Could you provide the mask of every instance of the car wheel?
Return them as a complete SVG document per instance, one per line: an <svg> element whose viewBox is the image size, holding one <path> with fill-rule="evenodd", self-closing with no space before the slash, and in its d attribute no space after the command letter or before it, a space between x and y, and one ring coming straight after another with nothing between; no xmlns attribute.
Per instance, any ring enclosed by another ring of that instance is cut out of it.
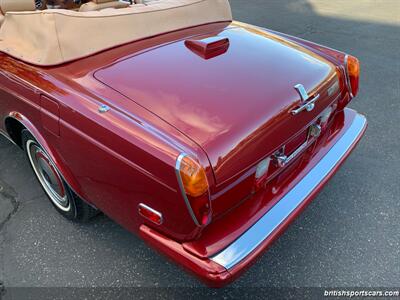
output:
<svg viewBox="0 0 400 300"><path fill-rule="evenodd" d="M61 215L71 220L87 221L99 213L98 211L86 203L76 195L65 181L50 157L28 130L23 130L22 137L23 146L33 170L39 182L53 205Z"/></svg>

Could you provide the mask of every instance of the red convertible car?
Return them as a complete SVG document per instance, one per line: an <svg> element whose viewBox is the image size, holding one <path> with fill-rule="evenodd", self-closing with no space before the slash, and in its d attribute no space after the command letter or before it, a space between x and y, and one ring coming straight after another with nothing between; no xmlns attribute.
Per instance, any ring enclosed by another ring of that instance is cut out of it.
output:
<svg viewBox="0 0 400 300"><path fill-rule="evenodd" d="M76 1L67 8L31 0L2 0L1 4L0 33L0 132L25 151L36 175L55 208L68 219L87 220L101 211L130 231L138 234L153 247L190 271L211 286L223 286L238 277L285 229L316 195L349 155L365 132L367 124L365 117L346 107L359 90L359 61L353 56L281 33L233 21L228 0L154 0L127 2L108 0Z"/></svg>

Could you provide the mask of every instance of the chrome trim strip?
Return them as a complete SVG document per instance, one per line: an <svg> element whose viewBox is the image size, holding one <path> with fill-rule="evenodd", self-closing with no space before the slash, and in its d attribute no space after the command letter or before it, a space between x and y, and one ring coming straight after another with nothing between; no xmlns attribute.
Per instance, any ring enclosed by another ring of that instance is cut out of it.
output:
<svg viewBox="0 0 400 300"><path fill-rule="evenodd" d="M192 218L194 222L197 226L201 226L200 225L193 211L188 198L185 192L185 190L183 184L182 179L180 175L180 168L182 160L187 156L189 155L185 153L181 153L177 159L175 169L176 174L178 182L181 192L182 196L184 199L187 207Z"/></svg>
<svg viewBox="0 0 400 300"><path fill-rule="evenodd" d="M366 125L366 119L363 115L358 114L349 128L340 139L311 171L290 191L254 225L235 241L221 252L210 258L213 261L219 264L229 270L243 260L277 229L279 225L287 219L290 215L312 192L320 183L334 168L348 151L363 131Z"/></svg>
<svg viewBox="0 0 400 300"><path fill-rule="evenodd" d="M346 55L344 60L345 66L345 72L346 82L349 90L350 96L353 98L354 97L351 85L350 78L348 72L348 61L349 55Z"/></svg>

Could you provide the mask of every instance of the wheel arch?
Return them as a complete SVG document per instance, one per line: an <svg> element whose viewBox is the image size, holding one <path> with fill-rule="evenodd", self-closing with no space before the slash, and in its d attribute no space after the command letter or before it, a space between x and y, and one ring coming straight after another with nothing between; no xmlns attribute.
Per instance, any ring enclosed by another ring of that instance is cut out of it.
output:
<svg viewBox="0 0 400 300"><path fill-rule="evenodd" d="M11 112L5 117L4 122L5 128L11 140L23 150L22 139L22 130L28 130L51 159L54 164L64 180L71 188L74 192L78 196L82 199L86 199L82 194L82 190L79 184L67 166L63 161L57 151L51 144L49 144L34 124L24 115L18 112Z"/></svg>

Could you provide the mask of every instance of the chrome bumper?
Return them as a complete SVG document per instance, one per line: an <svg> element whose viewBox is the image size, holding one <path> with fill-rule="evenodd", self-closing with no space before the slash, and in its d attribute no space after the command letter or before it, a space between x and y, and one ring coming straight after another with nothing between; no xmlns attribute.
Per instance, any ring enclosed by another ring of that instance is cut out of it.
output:
<svg viewBox="0 0 400 300"><path fill-rule="evenodd" d="M232 268L243 260L277 229L279 225L285 221L295 210L318 186L321 182L335 167L352 147L362 133L366 125L366 118L358 114L346 132L313 169L289 192L256 223L235 241L221 252L210 258L213 261L224 267L228 270Z"/></svg>

